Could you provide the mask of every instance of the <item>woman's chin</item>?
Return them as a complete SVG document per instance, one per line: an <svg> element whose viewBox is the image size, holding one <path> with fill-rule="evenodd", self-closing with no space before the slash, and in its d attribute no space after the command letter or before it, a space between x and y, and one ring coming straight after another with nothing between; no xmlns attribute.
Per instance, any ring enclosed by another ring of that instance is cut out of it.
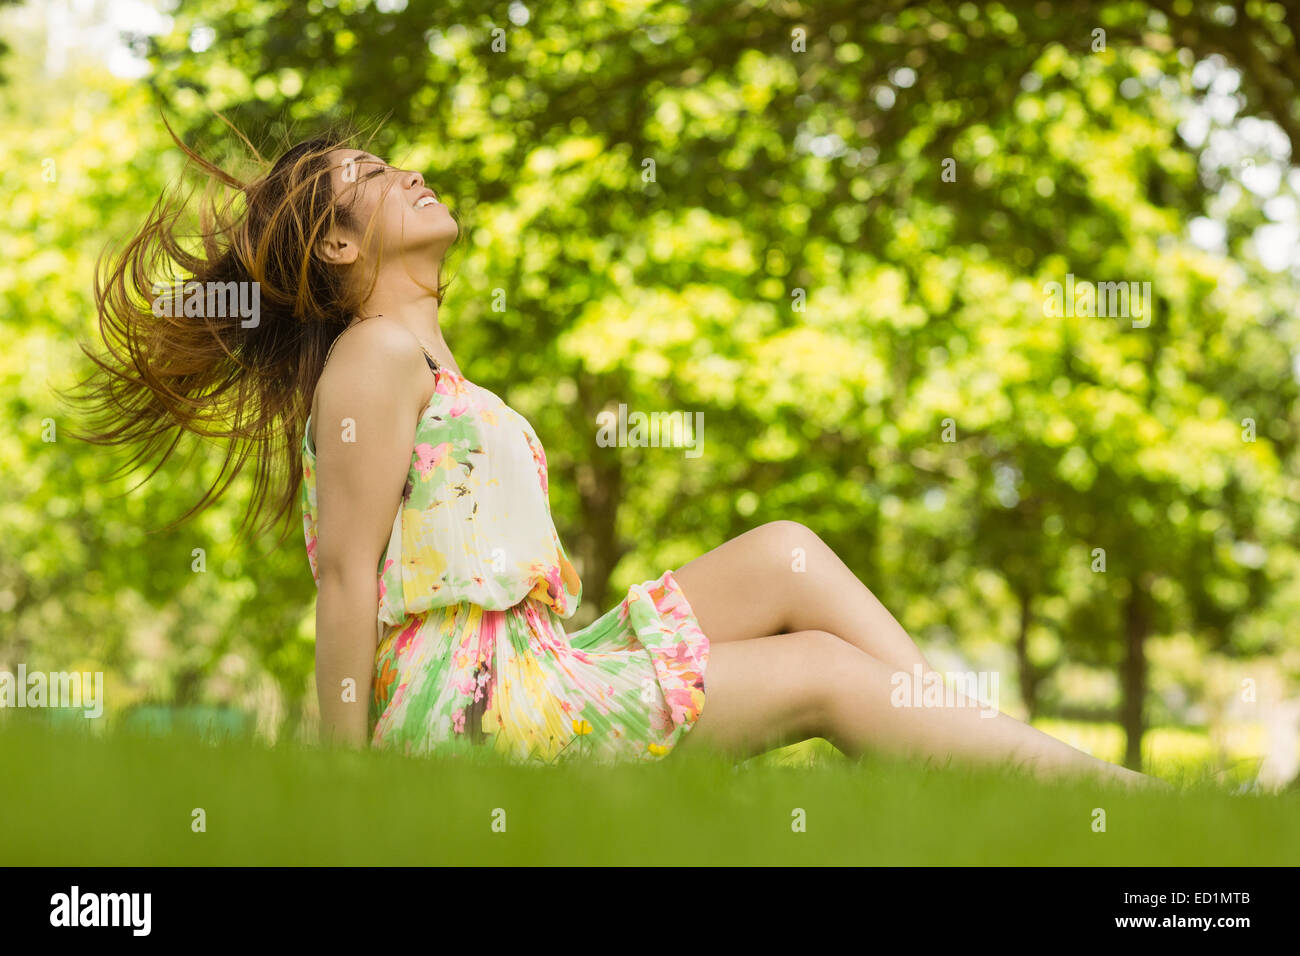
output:
<svg viewBox="0 0 1300 956"><path fill-rule="evenodd" d="M459 228L455 220L448 217L444 223L439 223L430 233L430 243L436 245L448 246L458 238Z"/></svg>
<svg viewBox="0 0 1300 956"><path fill-rule="evenodd" d="M426 258L430 255L440 259L458 237L458 230L453 223L448 229L435 231L415 243L410 243L408 239L405 249L405 254L420 258Z"/></svg>

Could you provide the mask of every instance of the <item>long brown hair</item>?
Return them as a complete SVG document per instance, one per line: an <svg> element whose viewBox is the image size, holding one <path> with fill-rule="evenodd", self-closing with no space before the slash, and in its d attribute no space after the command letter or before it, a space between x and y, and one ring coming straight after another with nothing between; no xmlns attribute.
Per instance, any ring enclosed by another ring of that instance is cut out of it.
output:
<svg viewBox="0 0 1300 956"><path fill-rule="evenodd" d="M294 144L269 165L246 137L220 113L263 171L248 181L240 180L186 145L163 118L171 137L207 181L197 212L197 233L185 234L181 228L191 196L177 189L160 196L140 230L116 253L107 248L96 267L95 296L100 332L107 351L101 358L82 342L81 349L99 369L80 382L73 400L89 408L89 431L69 433L93 444L134 446L135 452L121 469L126 473L162 452L147 481L172 457L185 433L227 441L220 473L199 502L167 528L183 522L219 499L252 456L255 461L252 499L239 528L242 533L273 504L276 510L256 530L272 529L295 509L302 482L300 448L311 401L331 343L349 324L372 289L354 281L313 253L318 242L335 226L357 227L349 207L335 200L327 153L341 147L352 147L363 134L354 124L333 122L322 132ZM205 290L216 288L252 290L260 307L252 326ZM286 521L277 547L293 525ZM204 291L196 309L194 291Z"/></svg>

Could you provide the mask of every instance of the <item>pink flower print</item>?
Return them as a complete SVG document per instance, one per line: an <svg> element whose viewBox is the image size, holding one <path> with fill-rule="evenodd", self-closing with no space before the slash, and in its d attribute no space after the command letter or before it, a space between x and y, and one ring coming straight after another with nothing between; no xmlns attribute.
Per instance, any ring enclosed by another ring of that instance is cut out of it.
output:
<svg viewBox="0 0 1300 956"><path fill-rule="evenodd" d="M419 443L414 448L414 453L416 457L415 467L422 477L427 477L433 468L441 466L446 462L451 452L451 446L449 442L442 442L433 447L427 443Z"/></svg>
<svg viewBox="0 0 1300 956"><path fill-rule="evenodd" d="M489 660L493 658L498 637L504 627L505 611L487 611L482 614L479 632L479 651L480 659Z"/></svg>
<svg viewBox="0 0 1300 956"><path fill-rule="evenodd" d="M464 733L465 718L464 713L464 707L457 709L453 714L453 728L456 733Z"/></svg>
<svg viewBox="0 0 1300 956"><path fill-rule="evenodd" d="M693 651L686 643L682 642L671 646L665 654L666 659L674 669L688 668L697 662ZM663 654L664 648L657 648Z"/></svg>
<svg viewBox="0 0 1300 956"><path fill-rule="evenodd" d="M665 693L665 698L671 709L671 716L674 723L679 724L684 723L689 717L693 711L694 701L691 690L678 688L670 690Z"/></svg>
<svg viewBox="0 0 1300 956"><path fill-rule="evenodd" d="M673 725L669 711L654 706L649 713L649 721L652 729L657 732L665 732L671 730Z"/></svg>
<svg viewBox="0 0 1300 956"><path fill-rule="evenodd" d="M403 631L395 643L394 648L395 656L400 658L402 656L420 628L421 620L417 618Z"/></svg>
<svg viewBox="0 0 1300 956"><path fill-rule="evenodd" d="M525 431L524 436L531 452L538 470L539 482L542 491L548 495L548 474L544 449Z"/></svg>

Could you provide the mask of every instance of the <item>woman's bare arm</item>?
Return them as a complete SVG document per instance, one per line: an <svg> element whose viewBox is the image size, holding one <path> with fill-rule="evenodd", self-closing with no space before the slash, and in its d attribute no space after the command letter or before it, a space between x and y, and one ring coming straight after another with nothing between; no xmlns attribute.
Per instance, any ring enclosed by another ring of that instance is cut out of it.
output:
<svg viewBox="0 0 1300 956"><path fill-rule="evenodd" d="M378 318L365 321L340 340L321 379L314 422L317 471L317 565L319 585L316 620L316 673L323 742L364 746L378 635L378 565L388 542L409 470L416 419L431 395L433 382L414 335L395 322Z"/></svg>

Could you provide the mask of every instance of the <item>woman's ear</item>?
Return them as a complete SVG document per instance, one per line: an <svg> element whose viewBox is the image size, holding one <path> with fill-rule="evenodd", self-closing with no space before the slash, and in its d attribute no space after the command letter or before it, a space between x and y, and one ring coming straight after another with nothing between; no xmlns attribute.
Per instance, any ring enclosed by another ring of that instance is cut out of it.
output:
<svg viewBox="0 0 1300 956"><path fill-rule="evenodd" d="M357 243L346 237L341 230L335 227L319 240L316 247L316 254L329 264L340 266L354 264L360 252Z"/></svg>

